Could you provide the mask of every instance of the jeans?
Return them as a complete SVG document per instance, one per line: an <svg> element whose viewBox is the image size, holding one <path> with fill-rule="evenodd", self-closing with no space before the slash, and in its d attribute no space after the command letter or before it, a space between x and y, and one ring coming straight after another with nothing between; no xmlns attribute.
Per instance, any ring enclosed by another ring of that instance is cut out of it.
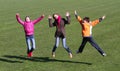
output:
<svg viewBox="0 0 120 71"><path fill-rule="evenodd" d="M26 40L27 48L27 53L32 52L33 52L33 51L35 48L35 42L34 35L28 35L30 36L26 36Z"/></svg>
<svg viewBox="0 0 120 71"><path fill-rule="evenodd" d="M62 38L62 42L63 46L68 53L71 53L71 51L67 45L66 44L66 38ZM55 52L57 47L59 46L60 38L61 37L56 37L55 42L55 44L53 48L52 52Z"/></svg>

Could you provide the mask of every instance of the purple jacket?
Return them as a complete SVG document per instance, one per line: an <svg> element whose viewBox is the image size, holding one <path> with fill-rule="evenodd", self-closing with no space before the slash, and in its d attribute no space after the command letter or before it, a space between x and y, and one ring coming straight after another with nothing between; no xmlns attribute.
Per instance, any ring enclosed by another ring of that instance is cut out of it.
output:
<svg viewBox="0 0 120 71"><path fill-rule="evenodd" d="M42 16L35 20L29 22L23 21L21 19L19 15L16 15L16 18L19 23L24 27L24 29L26 36L29 35L33 35L34 33L34 25L40 21L45 17L43 16Z"/></svg>

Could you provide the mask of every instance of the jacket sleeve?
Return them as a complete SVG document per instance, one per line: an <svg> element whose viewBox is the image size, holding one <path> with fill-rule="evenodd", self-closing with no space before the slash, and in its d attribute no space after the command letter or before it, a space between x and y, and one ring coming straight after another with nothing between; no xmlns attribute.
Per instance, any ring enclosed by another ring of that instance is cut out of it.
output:
<svg viewBox="0 0 120 71"><path fill-rule="evenodd" d="M19 15L16 15L16 18L19 23L23 25L24 25L24 21L22 21Z"/></svg>
<svg viewBox="0 0 120 71"><path fill-rule="evenodd" d="M70 24L71 20L70 22L70 16L66 16L67 20L65 20L65 24Z"/></svg>
<svg viewBox="0 0 120 71"><path fill-rule="evenodd" d="M92 22L92 26L94 26L100 22L100 20L98 19L93 21Z"/></svg>
<svg viewBox="0 0 120 71"><path fill-rule="evenodd" d="M83 21L81 17L76 15L75 15L77 20L78 20L81 25Z"/></svg>
<svg viewBox="0 0 120 71"><path fill-rule="evenodd" d="M57 25L54 24L56 24L55 20L52 24L52 19L48 19L49 25L49 27L53 27Z"/></svg>
<svg viewBox="0 0 120 71"><path fill-rule="evenodd" d="M33 24L35 24L42 20L44 17L45 16L42 16L33 21Z"/></svg>

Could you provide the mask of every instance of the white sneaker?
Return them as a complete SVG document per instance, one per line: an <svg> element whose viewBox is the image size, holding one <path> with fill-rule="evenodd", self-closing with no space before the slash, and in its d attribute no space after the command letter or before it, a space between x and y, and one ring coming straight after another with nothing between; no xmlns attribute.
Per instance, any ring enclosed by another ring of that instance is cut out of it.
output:
<svg viewBox="0 0 120 71"><path fill-rule="evenodd" d="M104 56L107 56L107 54L105 53L101 54Z"/></svg>
<svg viewBox="0 0 120 71"><path fill-rule="evenodd" d="M52 52L52 57L55 58L55 52Z"/></svg>
<svg viewBox="0 0 120 71"><path fill-rule="evenodd" d="M72 53L69 53L69 57L72 58L73 57Z"/></svg>

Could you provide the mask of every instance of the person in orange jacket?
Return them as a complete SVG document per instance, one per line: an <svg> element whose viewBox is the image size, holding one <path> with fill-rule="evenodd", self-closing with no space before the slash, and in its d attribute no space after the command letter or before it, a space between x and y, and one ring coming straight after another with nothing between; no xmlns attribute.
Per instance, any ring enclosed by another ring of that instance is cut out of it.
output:
<svg viewBox="0 0 120 71"><path fill-rule="evenodd" d="M106 54L98 45L94 40L92 36L92 27L93 27L97 24L101 22L101 21L105 19L105 16L103 16L100 18L96 20L92 21L91 22L89 17L84 17L83 19L79 16L78 15L76 11L75 12L75 16L77 20L78 20L82 27L82 35L83 39L81 44L79 48L76 53L82 53L83 50L87 42L89 42L92 46L96 48L99 53L103 56L106 56Z"/></svg>

